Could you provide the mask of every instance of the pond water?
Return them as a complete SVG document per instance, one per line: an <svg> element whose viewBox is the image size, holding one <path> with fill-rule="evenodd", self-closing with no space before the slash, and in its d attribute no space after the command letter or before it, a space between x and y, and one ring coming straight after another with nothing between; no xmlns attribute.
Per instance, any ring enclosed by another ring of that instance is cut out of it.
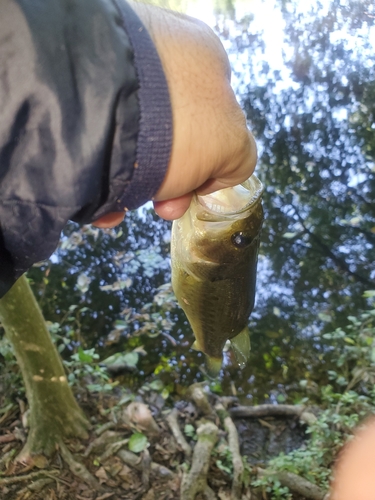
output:
<svg viewBox="0 0 375 500"><path fill-rule="evenodd" d="M375 206L375 90L374 31L375 9L372 1L281 2L215 1L181 1L169 5L202 18L219 34L230 57L233 70L233 84L257 141L260 153L257 171L265 186L264 203L266 218L259 259L256 307L250 319L252 356L244 371L237 368L230 352L226 353L223 373L211 389L227 394L236 394L245 402L296 401L302 393L300 383L314 387L326 383L334 349L322 335L345 324L347 316L356 314L368 304L362 292L375 288ZM69 341L63 355L67 356L80 345L86 348L96 346L102 359L112 353L136 350L139 358L136 371L122 376L122 382L137 388L146 381L160 379L170 392L183 395L190 382L204 380L203 356L191 350L192 333L184 315L176 305L167 287L154 299L159 287L169 282L169 244L170 224L157 218L150 208L129 215L119 229L105 231L69 226L55 257L29 272L46 318L61 325L60 331Z"/></svg>

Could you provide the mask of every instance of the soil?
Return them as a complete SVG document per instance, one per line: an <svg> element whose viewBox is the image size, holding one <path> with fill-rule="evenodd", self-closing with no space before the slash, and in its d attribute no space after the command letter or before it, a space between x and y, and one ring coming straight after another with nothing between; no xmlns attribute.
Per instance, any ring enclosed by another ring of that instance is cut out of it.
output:
<svg viewBox="0 0 375 500"><path fill-rule="evenodd" d="M110 499L137 500L175 500L180 498L180 489L183 473L189 470L191 459L177 442L166 419L173 405L165 401L159 393L151 391L128 402L122 393L106 396L86 392L77 395L81 405L92 424L88 439L83 441L73 439L65 443L74 462L68 460L59 448L52 458L35 457L31 463L19 464L14 459L21 450L27 438L27 405L20 399L0 412L0 499L5 500L100 500ZM302 445L305 439L304 428L295 417L233 419L239 434L240 451L249 465L247 472L251 476L253 466L265 467L268 459L282 451L287 452ZM203 415L202 408L188 400L173 402L177 412L178 426L185 436L187 442L193 450L197 439L195 431L203 420L213 422L218 428L218 442L211 456L206 482L220 500L229 500L232 482L231 473L231 459L228 450L227 434L218 415L213 409L219 398L211 394L207 397L212 410L210 414ZM145 450L130 454L128 441L135 431L147 436L148 446ZM242 499L250 498L250 490L245 481ZM85 474L76 465L83 464ZM252 500L258 496L253 491ZM237 402L232 398L231 405Z"/></svg>

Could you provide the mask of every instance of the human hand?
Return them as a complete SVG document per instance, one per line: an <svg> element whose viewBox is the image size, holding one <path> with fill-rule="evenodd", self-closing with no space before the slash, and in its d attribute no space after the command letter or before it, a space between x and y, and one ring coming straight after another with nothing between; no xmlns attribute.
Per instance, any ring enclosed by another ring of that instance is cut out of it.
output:
<svg viewBox="0 0 375 500"><path fill-rule="evenodd" d="M219 39L208 26L194 18L146 4L128 1L147 29L157 49L167 79L171 101L173 120L173 140L170 161L165 178L153 201L155 210L160 217L170 220L180 218L188 208L194 191L203 194L238 184L249 178L255 167L257 156L255 141L246 124L246 118L237 101L230 83L230 67L227 55ZM119 212L106 215L93 224L99 227L113 227L122 221L124 214Z"/></svg>
<svg viewBox="0 0 375 500"><path fill-rule="evenodd" d="M151 36L160 56L167 80L171 98L173 118L173 143L169 167L163 183L153 200L157 214L166 219L176 219L183 215L189 206L194 191L204 194L243 182L252 174L256 163L256 146L252 135L247 128L245 116L236 100L234 93L230 85L230 68L228 58L219 39L207 25L190 17L153 6L135 2L130 2Z"/></svg>
<svg viewBox="0 0 375 500"><path fill-rule="evenodd" d="M329 498L331 500L375 500L375 419L372 417L355 431L353 439L345 446L341 452L336 465L334 473L334 479Z"/></svg>

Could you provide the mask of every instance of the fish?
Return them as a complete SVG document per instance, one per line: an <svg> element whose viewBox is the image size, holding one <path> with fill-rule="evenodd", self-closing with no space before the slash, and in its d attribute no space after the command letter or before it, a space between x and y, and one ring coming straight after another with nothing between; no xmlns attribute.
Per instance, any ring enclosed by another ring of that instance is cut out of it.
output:
<svg viewBox="0 0 375 500"><path fill-rule="evenodd" d="M242 368L246 365L250 354L250 335L248 327L248 320L254 306L258 254L261 230L264 218L262 203L263 186L259 179L253 174L248 180L236 186L223 189L204 196L194 195L189 208L182 217L173 222L171 236L171 252L172 286L178 302L185 313L196 339L191 348L203 352L206 356L206 366L208 375L214 379L221 371L224 346L229 339L238 364Z"/></svg>

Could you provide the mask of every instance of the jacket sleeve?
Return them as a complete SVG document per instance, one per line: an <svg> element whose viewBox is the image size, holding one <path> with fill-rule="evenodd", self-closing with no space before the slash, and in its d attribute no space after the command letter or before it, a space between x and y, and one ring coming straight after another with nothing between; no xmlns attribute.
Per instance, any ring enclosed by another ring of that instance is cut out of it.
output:
<svg viewBox="0 0 375 500"><path fill-rule="evenodd" d="M0 296L4 295L19 276L35 263L49 257L58 244L61 231L69 219L82 223L88 223L110 212L137 208L152 197L161 185L168 165L172 138L172 117L167 84L157 52L144 26L125 0L1 0L0 6Z"/></svg>

